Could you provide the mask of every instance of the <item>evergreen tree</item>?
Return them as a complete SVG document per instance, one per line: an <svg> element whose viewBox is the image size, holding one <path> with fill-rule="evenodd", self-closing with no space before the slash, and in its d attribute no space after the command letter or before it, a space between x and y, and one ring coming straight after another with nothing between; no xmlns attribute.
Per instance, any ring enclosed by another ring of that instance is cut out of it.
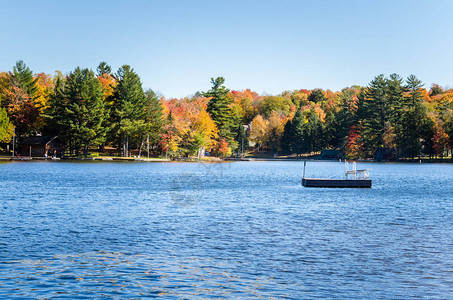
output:
<svg viewBox="0 0 453 300"><path fill-rule="evenodd" d="M286 122L281 140L281 145L282 153L286 155L289 155L293 153L292 150L294 146L294 136L295 138L294 128L292 124L293 120ZM296 114L297 116L297 111Z"/></svg>
<svg viewBox="0 0 453 300"><path fill-rule="evenodd" d="M327 99L323 90L319 89L316 89L312 91L308 97L308 100L312 102L316 103L320 102L321 103L327 100Z"/></svg>
<svg viewBox="0 0 453 300"><path fill-rule="evenodd" d="M427 117L426 107L422 103L422 97L421 88L423 85L421 81L417 79L414 75L410 75L406 81L406 87L409 92L405 100L407 104L407 108L402 117L402 131L401 144L403 155L414 158L416 156L420 156L422 151L422 142L421 138L424 132L426 137L426 133L430 131L430 123Z"/></svg>
<svg viewBox="0 0 453 300"><path fill-rule="evenodd" d="M104 103L102 100L102 88L94 73L90 70L77 67L74 71L70 73L65 81L58 79L55 88L55 94L52 105L53 107L52 111L54 122L59 126L61 135L63 135L69 143L71 149L75 150L75 154L79 156L79 149L83 146L83 153L86 157L89 146L97 146L104 142L105 138L105 129L102 125L106 115L106 111Z"/></svg>
<svg viewBox="0 0 453 300"><path fill-rule="evenodd" d="M360 87L353 87L349 88L346 88L341 91L339 109L335 117L335 122L329 127L335 126L337 130L333 129L336 134L336 142L332 146L335 148L343 149L347 143L348 135L351 129L355 122L355 115L357 110L357 106L358 98L356 94L356 90ZM326 123L330 123L327 120Z"/></svg>
<svg viewBox="0 0 453 300"><path fill-rule="evenodd" d="M218 77L215 79L211 77L212 88L208 91L203 93L203 97L211 98L209 102L207 107L207 111L211 116L212 120L216 123L217 127L219 130L219 139L225 138L227 142L231 142L233 139L234 133L231 132L234 126L233 121L233 114L231 108L230 109L231 100L228 96L229 89L228 89L223 85L226 80L222 77Z"/></svg>
<svg viewBox="0 0 453 300"><path fill-rule="evenodd" d="M388 97L390 105L390 112L389 123L386 128L386 132L392 132L394 135L394 141L392 141L396 150L399 156L401 154L401 150L403 146L402 135L403 126L402 122L404 113L407 109L407 104L404 95L406 88L403 84L403 79L399 75L395 74L391 74L388 83ZM389 139L387 139L387 144L389 144Z"/></svg>
<svg viewBox="0 0 453 300"><path fill-rule="evenodd" d="M122 156L129 156L129 139L134 136L139 137L139 144L141 145L144 133L149 130L146 123L146 109L148 106L148 101L143 90L141 81L139 77L131 67L127 65L123 65L117 72L118 83L115 89L113 103L111 110L112 119L111 120L113 137L119 141L118 149L123 149Z"/></svg>
<svg viewBox="0 0 453 300"><path fill-rule="evenodd" d="M326 112L325 123L322 124L322 133L321 142L322 148L326 147L329 148L338 148L342 147L343 141L347 135L347 129L343 128L341 112L335 112L332 108Z"/></svg>
<svg viewBox="0 0 453 300"><path fill-rule="evenodd" d="M453 160L453 111L452 109L448 109L444 111L443 114L442 118L444 119L444 127L445 131L449 137L449 147L451 152L451 156Z"/></svg>
<svg viewBox="0 0 453 300"><path fill-rule="evenodd" d="M418 104L422 103L423 97L421 90L423 86L423 84L415 75L411 75L407 78L406 83L406 87L409 92L409 94L406 101L409 105L414 106Z"/></svg>
<svg viewBox="0 0 453 300"><path fill-rule="evenodd" d="M392 107L388 95L388 80L381 74L372 80L366 90L364 100L361 104L363 105L360 112L363 116L362 133L361 142L364 146L364 149L367 156L372 156L379 147L384 147L384 140L386 129L391 119Z"/></svg>
<svg viewBox="0 0 453 300"><path fill-rule="evenodd" d="M289 133L292 135L288 136L288 138L292 140L290 144L291 145L290 149L291 153L303 154L305 146L304 131L304 127L305 119L302 111L298 110L295 115L292 121L291 121Z"/></svg>
<svg viewBox="0 0 453 300"><path fill-rule="evenodd" d="M243 122L236 122L237 125L234 131L235 135L235 141L237 142L238 146L238 153L239 151L242 155L243 153L242 151L246 152L247 150L248 141L246 132L243 124L241 123Z"/></svg>
<svg viewBox="0 0 453 300"><path fill-rule="evenodd" d="M428 117L427 112L427 108L423 105L421 105L420 108L423 111L419 114L423 119L420 120L419 126L420 124L419 133L419 140L421 144L421 152L426 155L428 155L431 159L436 153L436 147L435 143L436 131L436 127L435 122Z"/></svg>
<svg viewBox="0 0 453 300"><path fill-rule="evenodd" d="M2 91L4 98L2 101L6 109L10 119L16 129L16 135L20 141L22 136L27 135L31 133L36 132L41 128L38 120L40 111L38 107L34 105L34 100L37 89L37 79L33 79L33 72L27 67L23 61L18 61L14 67L12 72L7 73L5 80L8 82L2 82L4 91Z"/></svg>
<svg viewBox="0 0 453 300"><path fill-rule="evenodd" d="M149 89L145 93L146 102L145 105L145 114L144 119L147 126L143 132L143 136L146 134L149 138L149 142L152 146L156 146L159 140L159 135L161 131L164 124L163 108L155 92Z"/></svg>
<svg viewBox="0 0 453 300"><path fill-rule="evenodd" d="M392 124L397 124L401 115L401 111L404 110L407 104L404 97L404 92L406 92L406 88L403 84L403 78L397 74L391 74L387 82L387 92L389 105L388 106L389 115L389 119Z"/></svg>
<svg viewBox="0 0 453 300"><path fill-rule="evenodd" d="M303 141L303 145L301 153L315 152L321 150L322 146L322 139L321 141L322 133L322 124L313 107L308 113L306 117L307 122L302 125L302 132L303 136L302 141Z"/></svg>
<svg viewBox="0 0 453 300"><path fill-rule="evenodd" d="M432 97L436 96L440 94L443 94L444 92L443 88L440 85L436 84L432 84L429 94Z"/></svg>
<svg viewBox="0 0 453 300"><path fill-rule="evenodd" d="M104 61L102 61L97 68L97 76L101 76L105 74L110 74L111 72L111 67Z"/></svg>
<svg viewBox="0 0 453 300"><path fill-rule="evenodd" d="M70 144L71 138L68 134L69 128L69 124L65 114L66 113L65 108L67 104L67 98L65 93L66 83L66 78L60 74L54 80L54 91L50 98L50 103L49 107L46 112L47 124L45 131L52 134L58 135ZM68 146L72 149L71 145Z"/></svg>
<svg viewBox="0 0 453 300"><path fill-rule="evenodd" d="M320 150L323 146L322 137L322 124L313 107L312 109L304 113L301 109L297 111L292 121L286 123L281 141L281 145L283 153L288 154L295 153L299 155L302 154Z"/></svg>
<svg viewBox="0 0 453 300"><path fill-rule="evenodd" d="M11 85L19 87L23 92L28 94L31 99L33 99L37 90L37 82L38 78L34 79L33 77L33 73L27 65L21 60L16 62L16 64L13 68L13 72L9 72L9 76L11 81Z"/></svg>

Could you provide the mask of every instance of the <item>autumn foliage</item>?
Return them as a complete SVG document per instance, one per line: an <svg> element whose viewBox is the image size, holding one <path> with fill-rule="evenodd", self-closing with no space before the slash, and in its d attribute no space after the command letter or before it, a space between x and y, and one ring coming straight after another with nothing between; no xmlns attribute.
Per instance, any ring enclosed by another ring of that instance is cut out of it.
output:
<svg viewBox="0 0 453 300"><path fill-rule="evenodd" d="M436 157L451 157L453 138L453 92L434 83L429 90L414 76L409 76L405 81L395 73L387 77L380 75L373 79L367 87L354 86L338 91L318 89L299 89L283 92L277 95L262 95L249 89L241 90L230 90L224 85L226 80L221 77L211 79L212 87L209 91L197 93L191 97L168 99L151 91L143 92L139 78L130 66L124 66L115 74L106 63L102 62L97 69L97 74L92 76L90 85L99 90L101 101L96 104L97 115L87 110L85 118L92 117L97 129L87 127L76 134L92 136L90 147L115 147L123 155L130 155L130 150L141 152L148 144L153 155L172 157L203 156L206 152L222 157L249 151L263 151L276 155L315 154L324 149L337 149L340 156L355 159L373 157L378 150L391 153L393 158ZM72 114L81 120L78 110L86 106L91 90L69 96L68 78L74 73L64 74L57 72L53 75L42 73L34 73L20 60L10 71L0 73L0 138L3 143L9 141L15 132L18 139L37 134L58 134L72 140L71 134L64 131L64 118L70 108ZM83 144L73 141L70 147L77 148ZM79 82L81 88L87 88L86 83Z"/></svg>

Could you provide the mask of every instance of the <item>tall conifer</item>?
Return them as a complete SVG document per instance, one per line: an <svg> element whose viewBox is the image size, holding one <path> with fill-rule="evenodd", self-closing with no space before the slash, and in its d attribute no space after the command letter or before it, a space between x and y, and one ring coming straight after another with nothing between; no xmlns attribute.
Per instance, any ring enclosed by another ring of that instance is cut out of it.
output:
<svg viewBox="0 0 453 300"><path fill-rule="evenodd" d="M229 89L224 86L225 79L222 77L218 77L215 79L211 77L212 89L203 93L204 98L205 97L211 98L209 102L207 107L207 111L211 116L212 120L215 122L219 130L219 138L225 138L229 142L233 141L234 134L231 129L234 127L233 120L234 116L230 107L231 100L228 96Z"/></svg>

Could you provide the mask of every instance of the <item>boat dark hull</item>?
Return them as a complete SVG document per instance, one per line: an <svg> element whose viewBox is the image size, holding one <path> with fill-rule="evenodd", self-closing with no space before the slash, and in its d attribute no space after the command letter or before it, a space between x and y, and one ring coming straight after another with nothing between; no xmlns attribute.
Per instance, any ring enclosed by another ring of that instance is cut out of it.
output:
<svg viewBox="0 0 453 300"><path fill-rule="evenodd" d="M304 187L308 187L331 188L372 188L372 179L343 180L339 179L328 179L308 178L302 178L302 184Z"/></svg>

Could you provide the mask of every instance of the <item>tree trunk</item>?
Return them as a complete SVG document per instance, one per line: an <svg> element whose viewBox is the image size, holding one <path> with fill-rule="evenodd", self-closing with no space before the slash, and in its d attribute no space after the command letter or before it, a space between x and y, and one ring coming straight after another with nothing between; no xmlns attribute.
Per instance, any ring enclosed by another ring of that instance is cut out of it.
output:
<svg viewBox="0 0 453 300"><path fill-rule="evenodd" d="M122 140L123 146L123 155L121 156L126 157L128 156L128 142L127 135L125 134L123 134L123 142Z"/></svg>
<svg viewBox="0 0 453 300"><path fill-rule="evenodd" d="M126 153L126 157L129 157L129 145L128 141L129 143L128 136L127 134L126 137L126 148L125 146Z"/></svg>
<svg viewBox="0 0 453 300"><path fill-rule="evenodd" d="M141 157L141 153L143 144L143 139L142 141L143 137L140 137L140 142L141 140L139 148L139 152L138 156Z"/></svg>
<svg viewBox="0 0 453 300"><path fill-rule="evenodd" d="M124 154L125 150L124 152L125 146L125 142L124 133L121 137L121 155L122 157L126 156Z"/></svg>

